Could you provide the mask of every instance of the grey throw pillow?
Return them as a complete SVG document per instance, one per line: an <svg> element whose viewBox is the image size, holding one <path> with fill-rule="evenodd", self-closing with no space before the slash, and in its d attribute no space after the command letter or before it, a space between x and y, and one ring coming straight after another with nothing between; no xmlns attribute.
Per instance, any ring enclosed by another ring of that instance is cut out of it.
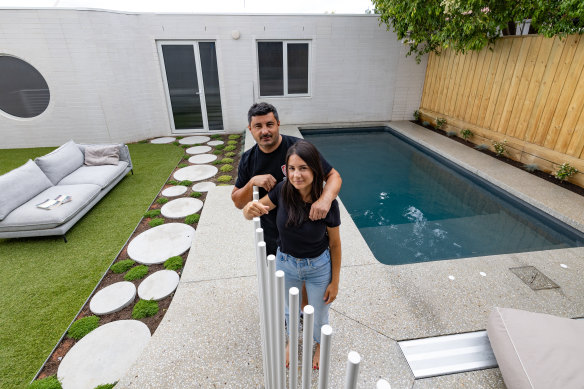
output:
<svg viewBox="0 0 584 389"><path fill-rule="evenodd" d="M117 165L119 161L119 146L115 145L92 145L90 146L85 146L85 165L91 166L106 165Z"/></svg>
<svg viewBox="0 0 584 389"><path fill-rule="evenodd" d="M35 159L36 163L46 175L53 184L56 185L65 177L83 165L84 159L84 155L76 144L71 140L52 152L44 156Z"/></svg>
<svg viewBox="0 0 584 389"><path fill-rule="evenodd" d="M0 177L0 213L0 220L2 220L15 209L26 202L53 185L47 177L33 161L29 160L26 164L5 174Z"/></svg>

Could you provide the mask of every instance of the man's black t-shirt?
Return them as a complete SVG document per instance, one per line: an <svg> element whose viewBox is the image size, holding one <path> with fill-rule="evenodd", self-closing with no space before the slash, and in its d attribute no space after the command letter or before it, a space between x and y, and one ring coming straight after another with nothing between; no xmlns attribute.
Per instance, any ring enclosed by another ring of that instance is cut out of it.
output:
<svg viewBox="0 0 584 389"><path fill-rule="evenodd" d="M277 219L277 225L279 233L279 237L277 242L281 252L291 255L297 258L313 258L317 257L325 251L329 245L329 240L326 227L336 227L341 224L339 207L336 199L332 202L331 207L325 218L320 220L312 221L308 218L311 204L305 204L305 209L306 217L304 222L298 226L290 227L286 227L286 223L288 218L288 210L282 198L281 189L285 182L280 182L268 195L271 201L276 205Z"/></svg>
<svg viewBox="0 0 584 389"><path fill-rule="evenodd" d="M295 137L282 135L282 141L278 148L272 152L267 154L261 151L257 144L243 154L240 161L238 169L238 177L234 186L240 188L244 187L249 181L253 177L257 175L270 174L275 178L277 183L283 181L285 174L285 158L289 147L301 139ZM277 247L278 230L276 224L276 209L261 217L261 223L264 230L264 238L268 254L275 254ZM320 155L325 176L329 174L333 167ZM265 189L259 188L260 199L268 193Z"/></svg>

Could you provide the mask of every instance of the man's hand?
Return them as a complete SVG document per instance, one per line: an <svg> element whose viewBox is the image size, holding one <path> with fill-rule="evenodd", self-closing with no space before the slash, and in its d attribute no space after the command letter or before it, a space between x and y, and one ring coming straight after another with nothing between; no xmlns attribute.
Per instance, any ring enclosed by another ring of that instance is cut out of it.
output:
<svg viewBox="0 0 584 389"><path fill-rule="evenodd" d="M266 175L262 175L254 176L252 179L254 187L255 186L261 187L268 191L268 192L275 187L276 183L277 183L275 178L270 174L264 174Z"/></svg>
<svg viewBox="0 0 584 389"><path fill-rule="evenodd" d="M309 219L313 221L318 220L325 218L327 214L330 209L332 201L329 201L321 196L317 201L312 204L311 209L309 215Z"/></svg>
<svg viewBox="0 0 584 389"><path fill-rule="evenodd" d="M249 220L253 219L255 217L259 217L265 214L268 214L270 206L264 205L257 201L252 201L247 204L243 209L243 213L245 218Z"/></svg>

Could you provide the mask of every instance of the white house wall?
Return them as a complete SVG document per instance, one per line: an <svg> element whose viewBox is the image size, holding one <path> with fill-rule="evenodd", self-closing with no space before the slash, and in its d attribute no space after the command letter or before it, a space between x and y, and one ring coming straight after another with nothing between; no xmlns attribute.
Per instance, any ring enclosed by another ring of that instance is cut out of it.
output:
<svg viewBox="0 0 584 389"><path fill-rule="evenodd" d="M247 124L246 111L254 101L268 101L278 108L281 121L286 124L357 123L408 119L419 106L427 62L417 65L412 57L405 58L405 47L371 15L244 15L136 14L94 10L30 9L0 9L0 55L13 55L33 65L43 76L49 85L51 100L48 109L42 114L32 119L16 119L0 112L0 148L56 146L70 139L84 143L131 142L172 133L156 42L160 40L214 40L216 44L224 126L228 132L242 131ZM302 39L311 41L311 92L309 97L283 97L259 98L256 50L256 41L265 39ZM240 31L241 37L237 40L232 38L232 30Z"/></svg>

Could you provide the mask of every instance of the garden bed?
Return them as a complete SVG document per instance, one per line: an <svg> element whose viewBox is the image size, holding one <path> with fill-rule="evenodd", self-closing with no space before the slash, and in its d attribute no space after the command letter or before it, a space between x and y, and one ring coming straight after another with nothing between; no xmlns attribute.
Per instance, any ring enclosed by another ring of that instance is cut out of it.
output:
<svg viewBox="0 0 584 389"><path fill-rule="evenodd" d="M456 135L452 136L445 131L436 128L430 124L424 125L422 121L412 120L412 122L438 134L448 137L453 140L466 146L474 149L484 154L490 155L490 156L529 173L568 190L581 196L584 196L584 188L570 182L557 179L555 176L540 170L529 171L525 169L525 164L507 157L503 155L499 157L495 152L490 149L485 149L477 148L475 144Z"/></svg>
<svg viewBox="0 0 584 389"><path fill-rule="evenodd" d="M212 136L213 140L220 140L224 142L223 147L214 146L210 153L217 155L217 160L210 163L216 165L219 170L216 175L202 181L215 183L219 185L234 185L237 175L237 168L241 155L245 139L242 135L238 138L235 150L224 151L223 148L228 145L230 134ZM170 200L188 197L195 197L204 203L208 192L200 192L200 195L191 196L194 192L191 187L198 182L176 182L173 177L175 172L186 165L193 165L188 162L189 155L185 153L149 207L148 211L161 209L163 203L158 200L165 197L161 195L163 190L176 185L183 185L187 187L187 191L183 195L167 198ZM42 379L51 376L56 376L61 360L78 341L65 335L56 347L40 371L37 379ZM113 272L110 267L75 319L75 321L94 315L89 308L89 304L93 296L102 289L117 282L125 281L124 276L126 272L118 274ZM148 326L152 335L164 317L174 296L174 292L167 297L158 301L158 312L152 316L138 319ZM112 265L124 260L130 259L127 253L128 244L137 236L148 229L153 228L150 223L154 217L145 216L138 224L130 237L115 259ZM140 299L136 293L134 300L121 311L99 316L99 326L118 320L133 320L132 313L135 305ZM148 276L160 270L165 269L164 264L148 265L148 273L142 278L130 281L137 287ZM156 215L165 223L185 223L185 219L167 218L161 215ZM190 249L181 255L183 265L177 272L180 276L187 260ZM221 166L230 165L234 168L227 172L221 171ZM217 162L226 158L231 158L231 162L223 164ZM198 221L192 223L186 223L197 229ZM175 142L177 147L188 148ZM197 212L200 216L205 206ZM228 181L225 176L232 176ZM223 176L223 181L219 178Z"/></svg>

